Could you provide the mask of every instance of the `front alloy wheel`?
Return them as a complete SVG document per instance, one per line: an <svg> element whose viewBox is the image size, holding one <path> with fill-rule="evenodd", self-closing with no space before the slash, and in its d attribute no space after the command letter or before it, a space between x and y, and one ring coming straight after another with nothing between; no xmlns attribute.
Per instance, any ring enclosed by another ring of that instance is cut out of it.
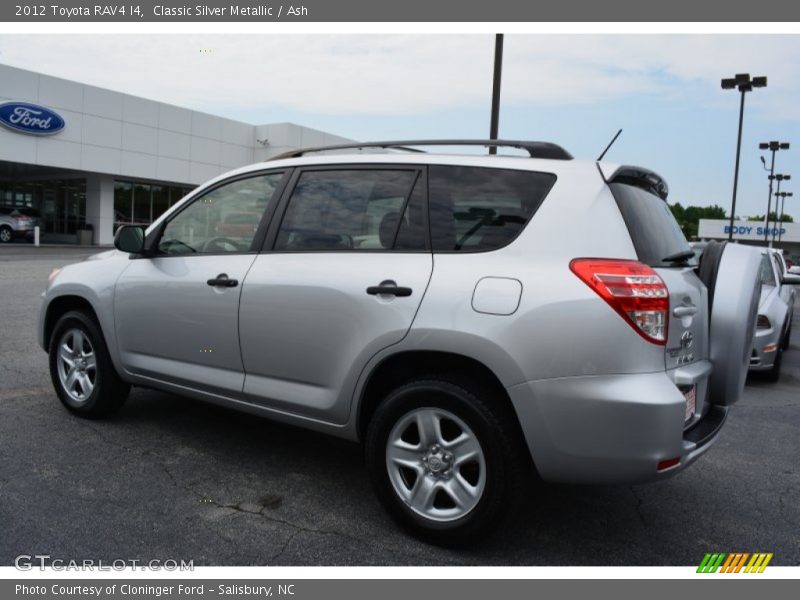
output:
<svg viewBox="0 0 800 600"><path fill-rule="evenodd" d="M65 393L76 403L83 403L90 397L94 389L97 376L97 365L94 349L89 340L79 328L71 328L64 332L58 344L57 365L59 380Z"/></svg>
<svg viewBox="0 0 800 600"><path fill-rule="evenodd" d="M92 314L82 311L70 311L60 317L54 327L49 346L49 363L52 383L62 404L74 414L89 418L97 418L111 414L122 406L128 395L130 386L122 381L115 370L99 325Z"/></svg>

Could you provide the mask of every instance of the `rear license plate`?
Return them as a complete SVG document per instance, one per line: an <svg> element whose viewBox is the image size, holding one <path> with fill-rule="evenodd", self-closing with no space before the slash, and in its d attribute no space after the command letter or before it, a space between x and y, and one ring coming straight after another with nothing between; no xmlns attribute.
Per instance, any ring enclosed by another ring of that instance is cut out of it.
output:
<svg viewBox="0 0 800 600"><path fill-rule="evenodd" d="M684 392L686 402L685 411L685 421L690 420L693 416L695 412L696 406L696 386L692 386L688 391Z"/></svg>

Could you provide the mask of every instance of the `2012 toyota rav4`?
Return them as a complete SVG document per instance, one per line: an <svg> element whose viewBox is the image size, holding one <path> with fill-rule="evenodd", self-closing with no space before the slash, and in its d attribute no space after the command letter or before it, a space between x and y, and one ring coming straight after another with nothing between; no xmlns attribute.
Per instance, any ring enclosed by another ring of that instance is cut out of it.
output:
<svg viewBox="0 0 800 600"><path fill-rule="evenodd" d="M304 151L229 172L196 189L149 227L126 226L118 229L114 249L51 275L39 318L39 343L48 351L53 384L62 404L79 417L105 416L122 406L131 385L162 389L362 442L368 471L379 499L396 519L422 537L444 543L462 542L490 531L515 502L532 473L546 481L593 483L641 482L662 479L684 469L709 448L742 390L750 357L759 289L759 252L736 245L710 244L696 273L687 263L693 254L666 204L667 186L658 175L642 168L575 160L556 144L486 141L484 145L527 149L528 156L444 155L401 151L422 142L360 144L387 149L382 153L328 154ZM260 213L258 227L219 234L229 214Z"/></svg>

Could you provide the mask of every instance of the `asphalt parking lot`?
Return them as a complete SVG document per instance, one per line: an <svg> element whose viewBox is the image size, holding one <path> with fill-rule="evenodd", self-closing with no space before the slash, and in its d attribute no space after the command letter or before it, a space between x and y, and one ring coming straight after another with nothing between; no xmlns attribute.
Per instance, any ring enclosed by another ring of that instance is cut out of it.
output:
<svg viewBox="0 0 800 600"><path fill-rule="evenodd" d="M88 421L71 417L58 403L49 380L46 355L36 344L35 327L39 298L51 269L87 256L89 249L14 245L0 248L0 564L9 565L20 554L46 554L63 559L193 560L198 565L696 565L708 551L774 552L774 565L800 565L800 326L796 328L779 383L749 382L744 399L734 407L719 441L697 465L663 483L629 487L548 486L530 499L521 513L485 543L456 551L423 544L401 532L388 518L372 494L357 445L163 393L135 388L126 406L110 421Z"/></svg>

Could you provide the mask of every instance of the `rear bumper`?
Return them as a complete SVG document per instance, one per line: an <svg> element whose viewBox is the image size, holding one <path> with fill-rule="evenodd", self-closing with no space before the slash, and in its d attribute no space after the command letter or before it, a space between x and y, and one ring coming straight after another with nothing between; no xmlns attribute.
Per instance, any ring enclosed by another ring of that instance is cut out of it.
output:
<svg viewBox="0 0 800 600"><path fill-rule="evenodd" d="M751 371L760 371L767 370L773 367L780 342L780 333L779 329L772 327L773 328L757 330L753 342L753 349L751 355L749 369Z"/></svg>
<svg viewBox="0 0 800 600"><path fill-rule="evenodd" d="M710 363L702 361L686 368L668 372L563 378L530 382L509 388L509 392L538 472L544 480L553 482L614 484L647 482L667 478L687 467L709 449L720 433L728 408L704 405L707 378L710 371ZM685 397L677 385L697 384L697 413L689 428L685 427ZM659 471L658 463L678 458L677 465Z"/></svg>

